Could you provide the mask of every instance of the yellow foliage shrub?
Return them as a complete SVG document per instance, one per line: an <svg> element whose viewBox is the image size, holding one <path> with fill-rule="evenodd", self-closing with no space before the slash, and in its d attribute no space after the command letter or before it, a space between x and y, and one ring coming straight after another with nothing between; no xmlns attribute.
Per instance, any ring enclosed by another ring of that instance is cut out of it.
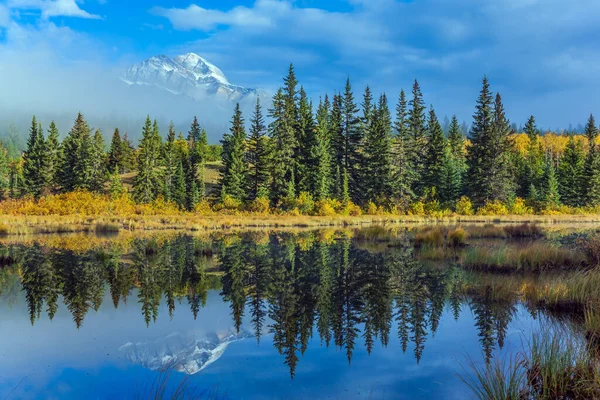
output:
<svg viewBox="0 0 600 400"><path fill-rule="evenodd" d="M229 195L225 195L225 196L222 200L221 204L224 210L239 210L242 204L243 203L239 200L234 198Z"/></svg>
<svg viewBox="0 0 600 400"><path fill-rule="evenodd" d="M303 215L308 215L313 213L315 207L315 203L311 194L307 192L301 192L296 200L296 207Z"/></svg>
<svg viewBox="0 0 600 400"><path fill-rule="evenodd" d="M206 215L210 215L214 212L213 211L210 204L207 200L203 200L195 207L194 211L195 213L206 216Z"/></svg>
<svg viewBox="0 0 600 400"><path fill-rule="evenodd" d="M474 214L474 212L471 200L467 197L466 196L462 196L458 201L456 204L456 213L460 215L466 216L470 216Z"/></svg>
<svg viewBox="0 0 600 400"><path fill-rule="evenodd" d="M270 203L269 199L263 197L259 197L249 203L248 208L249 211L257 213L268 214L270 210Z"/></svg>
<svg viewBox="0 0 600 400"><path fill-rule="evenodd" d="M368 202L366 209L366 213L369 215L377 215L378 213L378 208L376 204L371 201Z"/></svg>
<svg viewBox="0 0 600 400"><path fill-rule="evenodd" d="M510 211L511 214L516 215L525 215L532 214L535 212L532 208L527 206L525 200L519 197L517 197L514 202L511 206Z"/></svg>
<svg viewBox="0 0 600 400"><path fill-rule="evenodd" d="M332 200L327 199L326 200L322 200L317 202L316 205L316 214L320 216L335 216L337 213L335 206L335 205Z"/></svg>
<svg viewBox="0 0 600 400"><path fill-rule="evenodd" d="M417 201L417 202L410 204L408 212L409 215L420 216L425 215L425 210L424 203L420 201Z"/></svg>
<svg viewBox="0 0 600 400"><path fill-rule="evenodd" d="M361 216L362 214L362 209L357 205L350 201L349 201L344 208L343 213L344 215L357 216Z"/></svg>
<svg viewBox="0 0 600 400"><path fill-rule="evenodd" d="M499 201L488 201L485 205L479 208L477 212L478 215L486 216L505 215L509 215L509 211L506 205Z"/></svg>

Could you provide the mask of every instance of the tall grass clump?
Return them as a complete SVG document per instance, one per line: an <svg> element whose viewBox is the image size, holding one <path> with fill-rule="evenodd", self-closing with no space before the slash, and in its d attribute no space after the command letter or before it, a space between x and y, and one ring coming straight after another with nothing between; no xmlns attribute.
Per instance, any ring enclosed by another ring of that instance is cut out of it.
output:
<svg viewBox="0 0 600 400"><path fill-rule="evenodd" d="M504 227L504 231L507 237L514 238L535 238L543 236L543 231L538 225L534 224L525 223L520 225L509 225Z"/></svg>
<svg viewBox="0 0 600 400"><path fill-rule="evenodd" d="M505 363L498 361L482 366L469 360L469 370L460 377L478 399L504 400L509 399L595 399L600 398L600 371L598 361L584 341L561 329L552 330L547 329L534 334L528 348Z"/></svg>
<svg viewBox="0 0 600 400"><path fill-rule="evenodd" d="M576 269L582 267L585 263L584 257L577 251L570 249L551 246L540 243L536 243L521 249L512 247L493 248L485 247L468 249L464 254L463 261L463 266L467 268L480 271L495 272L527 272L538 273L553 270L561 270Z"/></svg>
<svg viewBox="0 0 600 400"><path fill-rule="evenodd" d="M464 367L464 373L460 379L470 388L473 393L475 398L481 400L520 400L525 381L523 370L524 361L519 354L517 357L502 361L497 359L489 363L482 366L469 357L468 362L468 370Z"/></svg>
<svg viewBox="0 0 600 400"><path fill-rule="evenodd" d="M429 229L422 232L418 232L415 237L415 247L419 248L426 245L436 247L440 247L444 245L444 233L441 227L434 227L436 228Z"/></svg>

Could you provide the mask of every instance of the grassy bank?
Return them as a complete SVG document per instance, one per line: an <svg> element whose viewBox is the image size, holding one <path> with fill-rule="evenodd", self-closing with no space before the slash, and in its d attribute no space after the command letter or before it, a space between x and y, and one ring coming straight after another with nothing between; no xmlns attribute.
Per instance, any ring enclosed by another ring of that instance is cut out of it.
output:
<svg viewBox="0 0 600 400"><path fill-rule="evenodd" d="M232 214L226 213L204 215L196 213L123 213L103 212L90 214L16 215L0 214L0 235L13 235L82 232L117 232L121 230L135 231L154 230L172 230L205 231L239 228L308 228L331 227L356 227L372 225L384 225L481 224L520 224L525 223L549 225L556 224L571 224L580 226L591 225L600 221L600 216L571 215L551 216L461 216L457 215L441 218L434 218L426 216L390 215L371 215L349 216L342 215L328 216L312 216L304 215L252 213L248 212ZM496 228L484 228L498 233L498 238L507 236ZM482 233L483 237L492 237Z"/></svg>

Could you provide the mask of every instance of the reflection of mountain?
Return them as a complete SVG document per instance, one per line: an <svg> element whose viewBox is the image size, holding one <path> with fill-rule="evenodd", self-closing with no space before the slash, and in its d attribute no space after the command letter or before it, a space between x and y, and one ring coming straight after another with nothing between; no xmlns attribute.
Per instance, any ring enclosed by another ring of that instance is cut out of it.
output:
<svg viewBox="0 0 600 400"><path fill-rule="evenodd" d="M123 352L126 358L151 370L162 370L169 368L192 375L199 372L220 358L230 343L253 336L249 333L243 331L238 334L228 332L224 334L215 334L207 338L199 339L179 333L174 333L166 337L152 342L134 343L130 342L120 347L119 351Z"/></svg>

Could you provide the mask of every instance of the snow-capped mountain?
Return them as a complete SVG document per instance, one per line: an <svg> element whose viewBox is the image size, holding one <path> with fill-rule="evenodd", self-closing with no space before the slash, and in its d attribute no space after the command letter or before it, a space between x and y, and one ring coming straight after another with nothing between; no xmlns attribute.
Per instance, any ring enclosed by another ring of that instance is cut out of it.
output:
<svg viewBox="0 0 600 400"><path fill-rule="evenodd" d="M132 343L127 343L119 348L126 358L132 362L154 371L160 371L170 368L191 375L198 373L220 358L230 343L253 336L248 332L241 332L237 334L229 332L221 334L216 334L209 338L199 339L179 333L174 333L166 337L152 342Z"/></svg>
<svg viewBox="0 0 600 400"><path fill-rule="evenodd" d="M197 100L204 100L212 96L216 96L222 99L235 100L241 100L249 96L254 97L262 95L259 90L252 88L247 88L230 83L224 73L216 66L194 53L187 54L178 56L172 59L166 55L155 56L128 68L121 78L128 85L151 86L158 87L172 93L185 95Z"/></svg>

